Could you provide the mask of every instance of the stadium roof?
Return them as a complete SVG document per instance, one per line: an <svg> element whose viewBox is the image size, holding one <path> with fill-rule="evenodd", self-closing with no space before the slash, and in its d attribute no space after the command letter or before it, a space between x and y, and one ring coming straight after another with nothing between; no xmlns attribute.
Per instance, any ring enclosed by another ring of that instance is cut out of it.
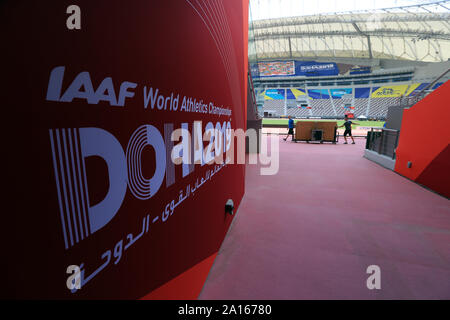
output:
<svg viewBox="0 0 450 320"><path fill-rule="evenodd" d="M392 8L325 14L259 20L253 21L251 25L250 40L254 39L254 43L249 43L253 48L249 52L256 51L257 59L316 58L349 58L380 59L395 59L434 62L447 61L450 57L450 1L439 1L437 2Z"/></svg>

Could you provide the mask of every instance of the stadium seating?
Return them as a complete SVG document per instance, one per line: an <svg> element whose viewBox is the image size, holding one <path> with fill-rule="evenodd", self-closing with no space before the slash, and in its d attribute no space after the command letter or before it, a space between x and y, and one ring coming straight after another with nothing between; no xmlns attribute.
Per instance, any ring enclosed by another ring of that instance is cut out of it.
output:
<svg viewBox="0 0 450 320"><path fill-rule="evenodd" d="M386 116L388 107L394 105L399 102L397 98L371 98L370 101L370 105L368 115L371 119L372 117L377 118L382 118Z"/></svg>
<svg viewBox="0 0 450 320"><path fill-rule="evenodd" d="M287 102L287 114L288 116L299 117L306 117L311 116L311 113L309 109L303 107L299 107L299 104L294 100L288 99Z"/></svg>
<svg viewBox="0 0 450 320"><path fill-rule="evenodd" d="M396 86L366 87L356 87L358 88L367 89L367 95L356 97L354 92L359 90L348 86L341 88L349 90L351 88L351 93L341 97L332 95L310 96L301 102L291 98L294 94L288 94L286 102L287 106L287 110L285 110L284 89L278 89L271 99L264 100L260 94L263 104L262 112L269 112L274 116L312 117L335 118L343 118L346 113L353 113L355 117L364 116L370 118L385 119L389 107L400 103L400 97L389 93L393 90L405 90L406 93L411 88L413 89L409 92L409 96L413 96L428 84L427 83L417 84L414 85L403 85ZM316 88L307 91L309 92L327 92L331 94L332 90ZM380 94L381 89L386 91ZM308 107L305 107L306 103ZM298 106L303 105L303 107Z"/></svg>
<svg viewBox="0 0 450 320"><path fill-rule="evenodd" d="M267 100L264 102L263 111L264 112L269 112L274 113L278 116L280 116L285 115L284 100Z"/></svg>
<svg viewBox="0 0 450 320"><path fill-rule="evenodd" d="M345 113L352 111L350 110L344 109L345 104L346 102L342 99L332 99L333 101L334 106L336 110L336 115L339 117L344 117Z"/></svg>
<svg viewBox="0 0 450 320"><path fill-rule="evenodd" d="M284 116L284 115L296 117L308 117L312 116L317 117L331 118L335 117L342 118L348 112L354 113L355 117L363 115L369 118L386 118L388 107L399 103L398 98L378 98L368 97L370 98L338 99L309 99L309 108L305 107L299 107L300 103L292 99L286 99L287 109L287 115L286 113L284 100L265 100L263 105L262 112L269 112L277 116ZM345 108L346 105L350 105L352 108Z"/></svg>
<svg viewBox="0 0 450 320"><path fill-rule="evenodd" d="M298 107L294 108L288 109L288 115L295 117L308 117L312 115L311 112L311 110L306 108L301 108Z"/></svg>
<svg viewBox="0 0 450 320"><path fill-rule="evenodd" d="M310 104L312 113L314 116L327 117L335 117L336 113L330 99L312 99L314 100L310 100Z"/></svg>
<svg viewBox="0 0 450 320"><path fill-rule="evenodd" d="M358 117L362 115L367 116L368 116L368 107L369 99L367 98L355 98L354 101L354 113L355 117Z"/></svg>

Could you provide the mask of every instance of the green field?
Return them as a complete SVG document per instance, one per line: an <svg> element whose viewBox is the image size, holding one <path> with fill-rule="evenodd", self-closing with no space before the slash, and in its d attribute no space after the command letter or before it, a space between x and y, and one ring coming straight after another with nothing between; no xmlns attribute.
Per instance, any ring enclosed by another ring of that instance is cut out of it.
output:
<svg viewBox="0 0 450 320"><path fill-rule="evenodd" d="M385 122L383 121L368 121L354 120L350 120L358 124L355 126L370 127L383 127L383 126ZM288 123L288 119L275 119L263 118L263 125L266 124L276 124L287 125ZM294 122L300 121L332 121L334 120L316 119L294 119ZM343 124L345 120L336 120L339 126Z"/></svg>

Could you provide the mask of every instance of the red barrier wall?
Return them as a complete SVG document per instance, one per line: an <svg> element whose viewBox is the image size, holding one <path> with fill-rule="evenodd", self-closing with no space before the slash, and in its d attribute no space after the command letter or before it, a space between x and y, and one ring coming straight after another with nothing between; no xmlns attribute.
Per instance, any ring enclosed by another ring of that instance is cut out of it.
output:
<svg viewBox="0 0 450 320"><path fill-rule="evenodd" d="M227 156L220 144L228 145L230 129L245 128L247 59L248 1L224 1L183 0L153 1L81 1L31 2L9 1L1 5L1 25L6 34L2 44L9 49L1 55L6 63L3 78L7 79L5 104L12 113L5 127L15 141L5 148L11 156L7 171L9 208L2 222L9 240L6 257L7 278L2 297L27 298L98 299L175 298L196 299L233 218L224 212L225 201L232 199L237 209L244 193L245 165L219 165L206 163L211 151ZM66 25L68 6L77 4L81 10L81 29L69 30ZM191 150L199 163L192 165L171 165L171 151L180 156ZM173 130L185 128L181 139L171 143L170 138ZM67 270L71 264L80 268Z"/></svg>
<svg viewBox="0 0 450 320"><path fill-rule="evenodd" d="M441 86L408 110L404 110L400 136L397 151L397 158L395 168L396 172L445 196L450 198L450 128L449 121L450 111L449 107L450 95L450 82L447 82ZM408 161L412 162L411 168L407 167Z"/></svg>

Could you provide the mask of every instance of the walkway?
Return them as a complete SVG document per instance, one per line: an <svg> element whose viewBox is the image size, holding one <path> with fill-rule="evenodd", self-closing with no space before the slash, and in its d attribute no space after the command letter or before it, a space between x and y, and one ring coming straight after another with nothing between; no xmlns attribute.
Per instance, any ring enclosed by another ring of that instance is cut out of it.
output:
<svg viewBox="0 0 450 320"><path fill-rule="evenodd" d="M450 299L450 201L362 157L365 139L357 139L357 145L343 145L342 137L338 145L283 142L280 136L280 169L278 174L273 176L260 176L258 166L247 165L246 193L233 223L211 270L199 299L443 299ZM378 265L381 269L381 290L368 290L366 286L366 268L370 265Z"/></svg>

